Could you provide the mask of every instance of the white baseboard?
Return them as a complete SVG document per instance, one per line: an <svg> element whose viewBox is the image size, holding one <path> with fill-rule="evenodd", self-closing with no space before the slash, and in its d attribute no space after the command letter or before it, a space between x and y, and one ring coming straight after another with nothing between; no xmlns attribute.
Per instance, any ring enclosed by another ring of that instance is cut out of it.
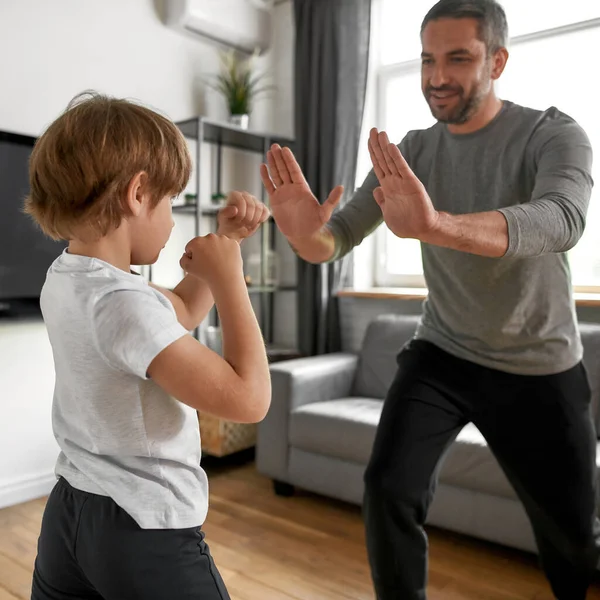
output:
<svg viewBox="0 0 600 600"><path fill-rule="evenodd" d="M4 483L0 481L0 509L9 506L22 503L37 498L48 495L57 481L54 472L50 472L33 476L28 476Z"/></svg>

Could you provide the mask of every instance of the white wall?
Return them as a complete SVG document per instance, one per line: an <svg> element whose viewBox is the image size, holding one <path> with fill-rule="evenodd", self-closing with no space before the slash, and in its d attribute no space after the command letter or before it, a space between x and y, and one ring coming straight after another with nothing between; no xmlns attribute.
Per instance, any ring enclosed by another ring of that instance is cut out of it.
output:
<svg viewBox="0 0 600 600"><path fill-rule="evenodd" d="M44 324L38 320L17 322L0 321L0 508L30 498L42 495L50 489L53 483L53 470L58 448L51 431L51 405L54 382L54 368L51 349Z"/></svg>
<svg viewBox="0 0 600 600"><path fill-rule="evenodd" d="M161 20L162 2L153 0L0 0L0 129L37 136L63 110L74 95L89 88L113 95L136 98L164 112L176 121L204 113L213 118L225 118L227 109L214 93L204 94L202 76L217 71L218 54L213 46L165 27ZM0 319L0 506L41 495L50 489L57 446L52 435L50 415L54 377L50 347L42 321L14 322ZM273 115L287 112L282 107L272 110L288 84L287 80L282 89L278 89L270 100L258 103L251 119L252 128L267 130L273 128ZM180 224L173 246L163 259L177 264L182 246L192 234L189 222ZM264 67L271 66L273 52L261 60ZM168 265L166 278L177 272ZM275 131L289 133L283 125ZM257 165L254 177L258 182Z"/></svg>
<svg viewBox="0 0 600 600"><path fill-rule="evenodd" d="M200 41L189 39L163 25L159 13L161 5L151 0L53 0L3 0L0 4L0 72L2 76L3 92L0 96L0 128L36 135L63 110L72 97L83 90L91 88L117 96L134 97L160 109L175 119L185 118L202 111L205 107L199 77L214 70L218 60L214 49Z"/></svg>

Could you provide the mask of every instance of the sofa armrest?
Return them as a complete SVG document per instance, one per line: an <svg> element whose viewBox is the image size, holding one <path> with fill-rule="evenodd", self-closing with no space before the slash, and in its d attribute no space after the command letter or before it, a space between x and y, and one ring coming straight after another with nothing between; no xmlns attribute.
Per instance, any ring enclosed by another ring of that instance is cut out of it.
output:
<svg viewBox="0 0 600 600"><path fill-rule="evenodd" d="M272 397L270 409L266 417L258 426L256 453L256 464L258 472L278 480L287 481L289 440L289 428L290 412L303 405L348 396L352 389L358 358L355 354L333 353L320 356L296 359L281 362L271 365Z"/></svg>

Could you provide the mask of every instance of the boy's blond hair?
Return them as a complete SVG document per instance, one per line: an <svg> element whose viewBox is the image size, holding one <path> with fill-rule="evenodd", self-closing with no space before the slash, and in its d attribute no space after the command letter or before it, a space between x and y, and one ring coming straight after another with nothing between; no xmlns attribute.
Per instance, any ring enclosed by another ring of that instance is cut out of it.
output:
<svg viewBox="0 0 600 600"><path fill-rule="evenodd" d="M141 171L146 172L153 207L165 196L180 194L184 189L191 173L191 160L185 139L175 124L165 117L145 107L123 99L112 98L92 92L87 92L76 97L61 116L51 124L35 145L30 160L30 194L25 202L25 211L32 216L46 234L55 239L72 240L76 232L86 228L101 237L120 225L123 218L130 215L125 199L127 188L132 178Z"/></svg>

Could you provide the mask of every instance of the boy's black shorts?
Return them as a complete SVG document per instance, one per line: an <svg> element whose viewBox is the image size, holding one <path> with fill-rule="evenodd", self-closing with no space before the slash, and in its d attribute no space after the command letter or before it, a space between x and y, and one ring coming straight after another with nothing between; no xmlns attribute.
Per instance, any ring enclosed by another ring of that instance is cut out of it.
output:
<svg viewBox="0 0 600 600"><path fill-rule="evenodd" d="M206 544L200 527L174 530L143 529L110 498L79 491L61 477L51 493L44 513L33 578L32 600L99 600L231 600Z"/></svg>

